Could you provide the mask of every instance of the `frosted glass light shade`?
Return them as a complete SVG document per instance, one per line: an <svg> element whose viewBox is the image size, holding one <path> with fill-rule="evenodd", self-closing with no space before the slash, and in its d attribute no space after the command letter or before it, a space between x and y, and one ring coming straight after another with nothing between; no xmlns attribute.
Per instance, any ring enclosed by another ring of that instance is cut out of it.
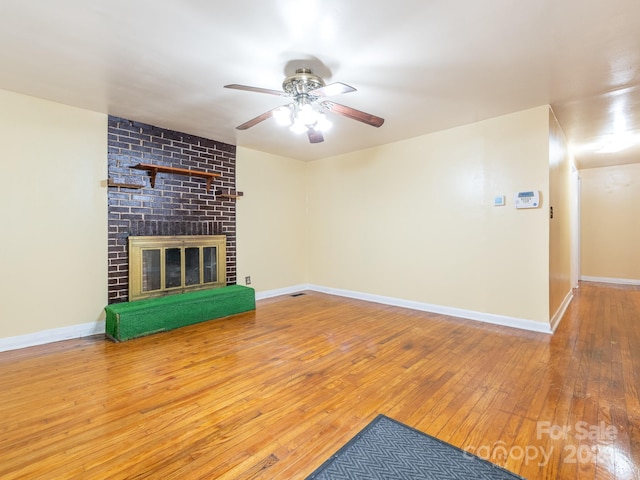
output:
<svg viewBox="0 0 640 480"><path fill-rule="evenodd" d="M278 125L286 126L290 126L292 123L291 109L287 106L282 106L273 110L273 116L276 121Z"/></svg>

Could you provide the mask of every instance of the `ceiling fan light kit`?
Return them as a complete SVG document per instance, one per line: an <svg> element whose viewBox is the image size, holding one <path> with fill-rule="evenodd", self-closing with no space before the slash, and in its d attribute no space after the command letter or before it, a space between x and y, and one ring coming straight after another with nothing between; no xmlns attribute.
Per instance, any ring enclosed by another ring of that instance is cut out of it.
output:
<svg viewBox="0 0 640 480"><path fill-rule="evenodd" d="M311 128L322 132L326 132L331 128L332 124L328 119L325 113L318 108L318 106L311 103L306 103L302 105L293 102L288 105L279 107L273 110L273 117L278 125L289 127L291 131L299 134L304 133Z"/></svg>
<svg viewBox="0 0 640 480"><path fill-rule="evenodd" d="M331 112L378 128L384 123L384 119L331 101L321 101L320 98L356 91L354 87L338 82L326 85L323 79L305 68L298 68L294 74L284 78L281 91L235 84L225 85L225 88L235 89L288 97L292 98L292 102L264 113L235 128L242 130L247 129L273 116L278 125L288 126L291 131L301 134L306 132L311 143L319 143L325 140L322 133L327 131L332 127L332 123L327 117L326 112Z"/></svg>

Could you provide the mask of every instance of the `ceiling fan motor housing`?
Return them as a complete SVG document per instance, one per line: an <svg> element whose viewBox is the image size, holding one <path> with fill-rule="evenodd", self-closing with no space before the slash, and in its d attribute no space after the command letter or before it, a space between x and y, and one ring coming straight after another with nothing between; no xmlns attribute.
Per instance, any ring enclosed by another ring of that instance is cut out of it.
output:
<svg viewBox="0 0 640 480"><path fill-rule="evenodd" d="M294 74L285 78L282 85L283 90L288 94L295 98L301 95L308 95L311 91L325 86L324 80L320 77L314 74L308 68L298 68Z"/></svg>

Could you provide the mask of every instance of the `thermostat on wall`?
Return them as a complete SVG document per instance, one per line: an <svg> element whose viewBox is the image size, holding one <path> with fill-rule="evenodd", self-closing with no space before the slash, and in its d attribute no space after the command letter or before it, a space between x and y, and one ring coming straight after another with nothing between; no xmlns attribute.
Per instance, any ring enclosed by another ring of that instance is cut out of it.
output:
<svg viewBox="0 0 640 480"><path fill-rule="evenodd" d="M525 191L521 192L518 192L515 197L515 204L516 208L520 209L529 208L536 208L540 206L539 191Z"/></svg>

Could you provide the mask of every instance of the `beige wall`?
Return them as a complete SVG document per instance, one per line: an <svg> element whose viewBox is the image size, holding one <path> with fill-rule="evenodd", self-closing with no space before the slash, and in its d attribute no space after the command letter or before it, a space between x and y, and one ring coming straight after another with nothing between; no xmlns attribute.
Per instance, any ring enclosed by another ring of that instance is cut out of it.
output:
<svg viewBox="0 0 640 480"><path fill-rule="evenodd" d="M550 109L549 114L549 175L550 181L548 202L544 203L542 209L549 213L549 206L553 206L554 216L549 222L550 227L549 238L549 313L552 318L562 306L564 300L571 291L571 258L572 247L571 243L572 209L572 200L571 196L576 194L571 187L571 161L565 136L556 118Z"/></svg>
<svg viewBox="0 0 640 480"><path fill-rule="evenodd" d="M237 274L238 284L244 284L245 276L251 276L253 287L259 292L271 291L307 283L307 215L306 206L307 186L306 181L307 163L239 147L237 147L237 190L244 192L244 196L237 200Z"/></svg>
<svg viewBox="0 0 640 480"><path fill-rule="evenodd" d="M581 170L581 277L595 277L590 279L604 279L640 282L640 163Z"/></svg>
<svg viewBox="0 0 640 480"><path fill-rule="evenodd" d="M549 108L544 106L522 112L371 149L309 163L309 279L315 285L549 323L549 236L548 209L515 210L513 195L520 190L540 190L544 200L549 194ZM492 205L493 195L507 195L507 205L499 208Z"/></svg>
<svg viewBox="0 0 640 480"><path fill-rule="evenodd" d="M0 215L3 233L0 239L0 263L2 267L0 278L0 339L56 328L99 321L103 318L103 310L107 302L107 193L104 184L107 174L107 119L104 115L0 90L0 157L2 161L2 187L0 191Z"/></svg>
<svg viewBox="0 0 640 480"><path fill-rule="evenodd" d="M549 226L546 208L520 211L513 208L513 195L519 190L536 189L549 196L549 112L546 106L389 145L308 163L238 147L237 157L237 188L246 195L238 200L238 281L249 274L258 293L310 284L548 323L549 313ZM0 128L4 136L0 151L4 160L0 204L5 234L0 242L3 269L0 338L101 321L107 298L107 193L104 184L107 174L107 116L0 90ZM493 195L506 195L506 207L492 207Z"/></svg>

